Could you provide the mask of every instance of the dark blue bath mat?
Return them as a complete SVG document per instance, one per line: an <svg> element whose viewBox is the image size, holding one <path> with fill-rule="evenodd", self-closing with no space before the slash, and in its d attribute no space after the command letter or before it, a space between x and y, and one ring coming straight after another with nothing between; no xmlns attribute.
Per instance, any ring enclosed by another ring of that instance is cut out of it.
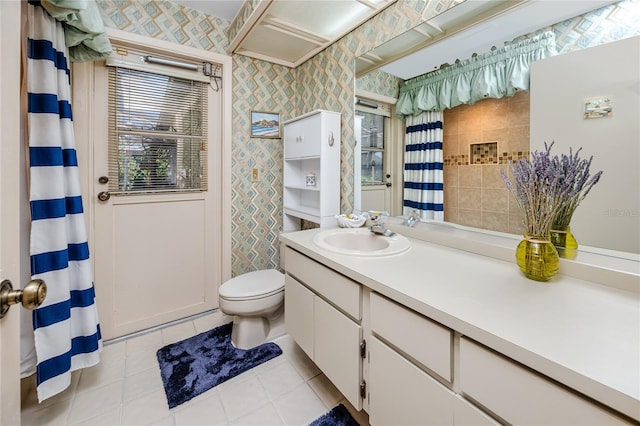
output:
<svg viewBox="0 0 640 426"><path fill-rule="evenodd" d="M359 426L358 422L353 418L347 409L343 404L339 404L330 411L319 418L313 421L309 426Z"/></svg>
<svg viewBox="0 0 640 426"><path fill-rule="evenodd" d="M219 384L228 380L260 364L282 354L281 348L274 343L266 343L248 350L236 349L231 342L232 322L179 342L167 345L157 351L157 358L160 366L161 376L168 402L169 408L173 408L187 401Z"/></svg>

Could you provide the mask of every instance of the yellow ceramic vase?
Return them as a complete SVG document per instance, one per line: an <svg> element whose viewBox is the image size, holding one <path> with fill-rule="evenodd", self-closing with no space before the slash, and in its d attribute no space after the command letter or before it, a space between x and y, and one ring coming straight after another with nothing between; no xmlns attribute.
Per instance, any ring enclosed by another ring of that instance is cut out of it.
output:
<svg viewBox="0 0 640 426"><path fill-rule="evenodd" d="M557 227L557 229L552 229L550 234L552 243L556 248L560 257L570 259L576 259L577 253L578 243L571 231L570 226L564 227Z"/></svg>
<svg viewBox="0 0 640 426"><path fill-rule="evenodd" d="M548 281L557 273L559 265L559 256L557 250L551 242L551 237L548 235L542 236L532 235L525 233L524 237L517 247L516 252L516 257L517 263L523 273L527 278L538 281Z"/></svg>

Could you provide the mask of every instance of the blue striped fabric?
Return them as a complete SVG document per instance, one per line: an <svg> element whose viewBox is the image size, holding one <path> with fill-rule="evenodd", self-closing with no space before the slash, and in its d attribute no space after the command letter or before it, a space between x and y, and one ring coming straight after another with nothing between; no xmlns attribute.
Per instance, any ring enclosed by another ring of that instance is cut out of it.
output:
<svg viewBox="0 0 640 426"><path fill-rule="evenodd" d="M444 187L443 178L443 112L423 112L418 115L406 117L403 213L405 215L410 215L413 211L417 211L421 219L444 220L443 192Z"/></svg>
<svg viewBox="0 0 640 426"><path fill-rule="evenodd" d="M37 365L30 367L37 372L38 400L42 401L62 391L69 385L72 371L97 364L102 344L96 306L89 251L83 215L83 207L77 173L64 172L78 167L72 123L71 94L67 56L62 25L54 20L39 4L33 5L31 1L28 7L28 107L30 132L29 143L31 233L31 273L33 278L43 279L47 285L47 296L44 303L32 313Z"/></svg>

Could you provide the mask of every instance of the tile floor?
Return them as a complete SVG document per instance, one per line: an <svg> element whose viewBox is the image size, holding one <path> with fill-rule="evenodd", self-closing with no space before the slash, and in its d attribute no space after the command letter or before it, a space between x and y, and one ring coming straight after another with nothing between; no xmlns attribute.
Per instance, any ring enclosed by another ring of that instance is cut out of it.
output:
<svg viewBox="0 0 640 426"><path fill-rule="evenodd" d="M58 425L130 426L147 425L258 425L262 426L281 425L305 425L322 415L341 402L349 409L356 420L363 426L368 424L366 413L356 411L310 360L288 335L274 340L283 349L283 354L212 389L173 409L168 408L155 351L166 344L179 341L232 320L218 311L185 322L104 346L99 365L73 373L71 386L64 392L38 404L32 378L23 379L22 422L23 426Z"/></svg>

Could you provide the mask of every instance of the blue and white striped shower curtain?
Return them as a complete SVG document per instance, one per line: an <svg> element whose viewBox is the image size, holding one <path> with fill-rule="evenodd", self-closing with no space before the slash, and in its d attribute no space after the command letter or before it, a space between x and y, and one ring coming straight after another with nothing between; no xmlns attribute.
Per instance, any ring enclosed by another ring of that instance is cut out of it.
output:
<svg viewBox="0 0 640 426"><path fill-rule="evenodd" d="M414 211L418 212L421 219L444 220L443 197L443 112L429 112L425 111L417 115L406 116L406 122L403 210L403 215L408 216Z"/></svg>
<svg viewBox="0 0 640 426"><path fill-rule="evenodd" d="M47 295L44 303L32 313L37 363L36 367L38 400L42 401L62 391L69 385L72 371L97 364L102 345L84 220L70 100L70 75L67 50L62 25L53 18L40 6L29 4L28 11L27 70L30 197L31 222L30 255L32 277L43 279L47 285Z"/></svg>

